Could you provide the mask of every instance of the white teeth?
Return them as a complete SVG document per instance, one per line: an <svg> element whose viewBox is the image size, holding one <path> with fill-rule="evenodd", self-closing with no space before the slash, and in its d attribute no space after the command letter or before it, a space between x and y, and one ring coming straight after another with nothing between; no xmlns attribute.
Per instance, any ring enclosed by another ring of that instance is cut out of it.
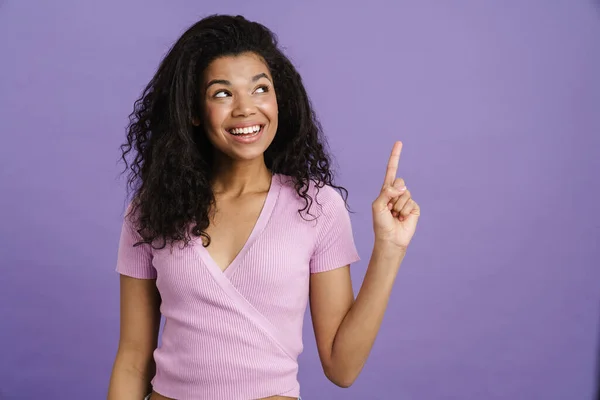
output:
<svg viewBox="0 0 600 400"><path fill-rule="evenodd" d="M231 133L235 135L248 134L252 133L256 133L261 130L261 126L259 125L248 127L231 129L230 132Z"/></svg>

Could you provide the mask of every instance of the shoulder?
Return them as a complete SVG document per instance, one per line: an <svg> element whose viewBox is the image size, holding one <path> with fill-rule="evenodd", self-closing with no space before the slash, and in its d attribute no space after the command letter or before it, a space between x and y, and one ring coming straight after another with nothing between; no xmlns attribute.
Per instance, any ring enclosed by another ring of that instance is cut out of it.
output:
<svg viewBox="0 0 600 400"><path fill-rule="evenodd" d="M132 201L127 204L122 219L123 226L128 228L130 230L135 229L139 216L139 208L135 208Z"/></svg>
<svg viewBox="0 0 600 400"><path fill-rule="evenodd" d="M130 201L127 205L123 217L123 225L135 235L139 235L138 230L140 226L140 218L141 212L140 205L134 201Z"/></svg>
<svg viewBox="0 0 600 400"><path fill-rule="evenodd" d="M142 227L140 222L141 214L141 209L139 204L133 201L128 203L123 217L122 224L123 234L129 236L129 239L134 243L142 244L146 240L144 240ZM152 243L153 245L157 243L155 238ZM150 248L153 246L141 246L145 248L147 247Z"/></svg>

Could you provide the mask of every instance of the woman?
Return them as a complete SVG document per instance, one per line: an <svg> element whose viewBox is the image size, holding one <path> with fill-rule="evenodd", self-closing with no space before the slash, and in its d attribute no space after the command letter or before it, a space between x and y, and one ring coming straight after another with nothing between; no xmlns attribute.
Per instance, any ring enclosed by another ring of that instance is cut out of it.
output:
<svg viewBox="0 0 600 400"><path fill-rule="evenodd" d="M401 179L395 178L402 143L394 145L381 192L372 206L375 242L366 277L355 301L348 266L358 260L346 205L346 189L334 185L324 139L298 72L278 48L273 34L266 27L240 17L212 16L197 22L179 39L167 55L134 108L122 157L130 168L129 185L136 190L123 223L117 263L121 290L121 320L120 339L109 388L109 399L242 399L299 399L297 356L302 352L302 321L309 299L319 355L325 375L337 386L348 387L354 382L365 363L381 323L395 277L415 229L420 210ZM160 315L165 321L160 347L158 341ZM125 157L135 148L135 157L129 165Z"/></svg>

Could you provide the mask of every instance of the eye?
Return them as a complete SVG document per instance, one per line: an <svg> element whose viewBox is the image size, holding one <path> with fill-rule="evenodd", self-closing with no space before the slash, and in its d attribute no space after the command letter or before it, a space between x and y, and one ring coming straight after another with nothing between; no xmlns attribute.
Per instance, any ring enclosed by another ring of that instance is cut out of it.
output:
<svg viewBox="0 0 600 400"><path fill-rule="evenodd" d="M269 87L265 85L258 87L255 92L258 93L265 93L269 91Z"/></svg>
<svg viewBox="0 0 600 400"><path fill-rule="evenodd" d="M221 90L217 92L213 95L213 97L218 98L223 98L228 96L230 94L227 91Z"/></svg>

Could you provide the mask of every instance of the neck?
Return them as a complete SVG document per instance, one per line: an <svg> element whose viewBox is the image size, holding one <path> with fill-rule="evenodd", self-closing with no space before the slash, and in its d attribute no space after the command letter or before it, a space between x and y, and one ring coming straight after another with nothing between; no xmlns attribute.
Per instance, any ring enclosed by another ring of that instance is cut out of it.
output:
<svg viewBox="0 0 600 400"><path fill-rule="evenodd" d="M253 192L267 191L271 183L271 179L272 175L266 166L262 157L260 159L239 161L225 160L217 160L214 165L212 183L214 194L229 196L237 196Z"/></svg>

